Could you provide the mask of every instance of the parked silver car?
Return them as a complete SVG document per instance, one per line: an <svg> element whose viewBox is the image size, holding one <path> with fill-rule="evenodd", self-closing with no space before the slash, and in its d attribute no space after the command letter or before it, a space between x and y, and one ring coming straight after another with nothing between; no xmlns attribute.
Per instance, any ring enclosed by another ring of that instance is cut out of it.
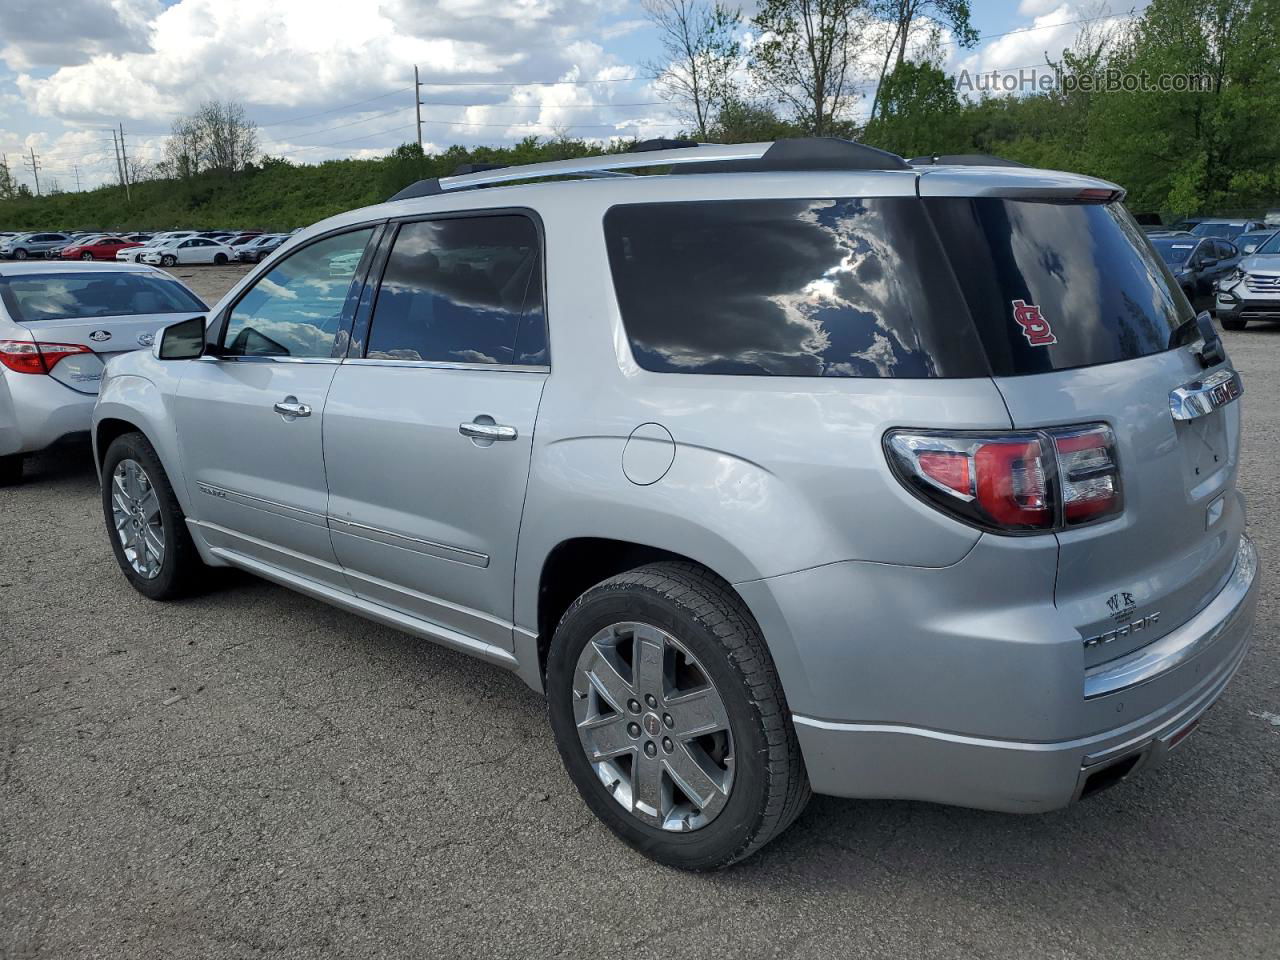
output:
<svg viewBox="0 0 1280 960"><path fill-rule="evenodd" d="M1224 327L1231 330L1243 330L1249 321L1267 320L1274 321L1280 320L1280 233L1276 233L1242 261L1217 286L1215 309Z"/></svg>
<svg viewBox="0 0 1280 960"><path fill-rule="evenodd" d="M317 223L244 278L206 318L169 327L156 349L110 362L93 421L105 523L120 569L143 595L164 601L200 579L200 563L235 567L511 670L547 696L550 724L567 769L587 805L627 843L663 863L694 870L722 867L750 854L793 822L811 794L911 798L1013 812L1052 811L1162 761L1220 695L1246 652L1257 592L1257 563L1237 486L1241 385L1207 316L1198 317L1124 209L1115 185L1066 173L950 162L919 167L845 140L798 140L728 146L693 146L494 170L418 183L388 202ZM627 168L671 166L671 175L625 176Z"/></svg>
<svg viewBox="0 0 1280 960"><path fill-rule="evenodd" d="M34 261L0 267L0 483L13 483L21 478L24 457L74 435L86 436L105 361L118 354L151 345L158 331L176 320L204 312L207 306L180 282L154 268L92 263L55 263Z"/></svg>
<svg viewBox="0 0 1280 960"><path fill-rule="evenodd" d="M37 232L20 234L0 240L0 259L26 260L33 258L44 258L51 250L59 249L67 244L70 239L69 235L53 232Z"/></svg>

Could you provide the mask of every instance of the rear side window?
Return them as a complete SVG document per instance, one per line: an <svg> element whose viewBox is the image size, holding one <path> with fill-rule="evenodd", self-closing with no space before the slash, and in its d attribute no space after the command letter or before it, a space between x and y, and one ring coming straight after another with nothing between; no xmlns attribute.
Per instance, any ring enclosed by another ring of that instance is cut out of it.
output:
<svg viewBox="0 0 1280 960"><path fill-rule="evenodd" d="M194 313L207 309L203 303L176 281L141 273L112 273L95 271L91 273L45 273L0 277L0 296L11 318L23 324L62 319L133 316L157 313Z"/></svg>
<svg viewBox="0 0 1280 960"><path fill-rule="evenodd" d="M462 217L407 223L400 227L388 260L371 319L368 359L512 365L545 365L548 361L538 230L529 216L505 215Z"/></svg>
<svg viewBox="0 0 1280 960"><path fill-rule="evenodd" d="M986 369L962 312L955 309L959 295L923 209L916 197L865 199L777 199L620 205L609 209L603 222L617 301L635 359L646 370L670 373L891 378L986 375Z"/></svg>
<svg viewBox="0 0 1280 960"><path fill-rule="evenodd" d="M935 226L995 375L1021 375L1128 360L1169 349L1173 330L1195 316L1160 258L1120 204L1081 204L993 198L940 198L923 200ZM1196 240L1161 241L1163 256L1172 263L1184 262Z"/></svg>

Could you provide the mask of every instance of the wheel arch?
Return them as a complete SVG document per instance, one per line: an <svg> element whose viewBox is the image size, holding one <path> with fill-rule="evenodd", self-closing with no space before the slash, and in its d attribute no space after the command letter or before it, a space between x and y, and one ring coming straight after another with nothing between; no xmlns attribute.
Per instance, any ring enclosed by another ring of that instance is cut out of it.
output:
<svg viewBox="0 0 1280 960"><path fill-rule="evenodd" d="M616 575L654 562L677 561L695 564L718 578L727 590L737 595L754 619L749 605L729 579L703 560L649 543L632 540L598 536L574 536L559 541L543 557L537 581L536 634L516 627L516 652L522 678L536 690L544 690L547 656L557 625L565 612L578 596L597 584Z"/></svg>

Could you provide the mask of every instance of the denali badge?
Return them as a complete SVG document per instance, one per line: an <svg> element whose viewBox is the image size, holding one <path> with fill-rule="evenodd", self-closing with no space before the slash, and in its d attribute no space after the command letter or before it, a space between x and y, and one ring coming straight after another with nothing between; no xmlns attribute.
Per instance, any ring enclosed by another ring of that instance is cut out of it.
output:
<svg viewBox="0 0 1280 960"><path fill-rule="evenodd" d="M1044 318L1037 304L1029 304L1019 299L1012 301L1014 319L1019 325L1025 338L1031 346L1042 346L1055 344L1057 341L1048 320Z"/></svg>
<svg viewBox="0 0 1280 960"><path fill-rule="evenodd" d="M1155 626L1159 619L1159 611L1145 617L1136 619L1115 629L1102 634L1085 639L1082 643L1086 649L1107 644L1136 632Z"/></svg>
<svg viewBox="0 0 1280 960"><path fill-rule="evenodd" d="M99 342L105 341L110 339L112 335L108 330L95 330L89 334L89 338L94 341Z"/></svg>

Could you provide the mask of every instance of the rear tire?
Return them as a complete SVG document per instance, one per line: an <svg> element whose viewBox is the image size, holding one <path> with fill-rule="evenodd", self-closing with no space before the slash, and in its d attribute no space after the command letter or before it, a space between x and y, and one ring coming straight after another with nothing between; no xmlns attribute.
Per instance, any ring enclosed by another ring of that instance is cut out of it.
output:
<svg viewBox="0 0 1280 960"><path fill-rule="evenodd" d="M109 446L103 462L101 498L107 532L117 563L134 589L150 599L160 601L175 599L190 593L202 564L186 525L184 514L154 448L142 433L134 432L117 437ZM158 558L155 546L157 538L160 545Z"/></svg>
<svg viewBox="0 0 1280 960"><path fill-rule="evenodd" d="M1222 319L1221 322L1224 329L1228 330L1237 331L1245 329L1247 321L1242 319Z"/></svg>
<svg viewBox="0 0 1280 960"><path fill-rule="evenodd" d="M224 265L229 261L226 255L220 253L215 255L214 262L217 265Z"/></svg>
<svg viewBox="0 0 1280 960"><path fill-rule="evenodd" d="M546 684L550 722L567 771L587 806L624 842L660 864L697 872L724 868L754 853L795 821L812 794L781 684L761 633L743 602L725 582L697 564L661 561L610 578L579 596L560 621L549 651ZM693 729L716 728L712 735L680 737L684 697L703 703ZM687 789L676 780L689 756L711 777ZM638 799L646 792L638 781L656 775L659 804L651 814ZM660 666L658 688L645 679L654 673L631 665L641 654L642 646L653 657L643 663ZM601 754L605 726L616 733L621 747ZM596 683L606 675L622 681L607 697ZM609 675L607 664L620 664L620 671Z"/></svg>
<svg viewBox="0 0 1280 960"><path fill-rule="evenodd" d="M0 486L9 486L18 484L21 480L23 475L24 457L20 454L0 456Z"/></svg>

